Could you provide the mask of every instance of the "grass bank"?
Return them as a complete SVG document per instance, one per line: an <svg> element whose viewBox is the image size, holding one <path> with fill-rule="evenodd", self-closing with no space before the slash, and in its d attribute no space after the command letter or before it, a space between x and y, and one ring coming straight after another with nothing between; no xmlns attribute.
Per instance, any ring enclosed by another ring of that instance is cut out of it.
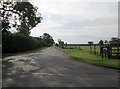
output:
<svg viewBox="0 0 120 89"><path fill-rule="evenodd" d="M120 69L120 65L118 64L120 64L120 60L119 59L115 59L111 58L112 59L105 58L101 59L103 58L99 55L97 54L92 54L90 53L88 48L90 47L82 47L81 46L82 50L72 49L61 49L66 52L67 52L70 58L84 62L92 64L106 67Z"/></svg>

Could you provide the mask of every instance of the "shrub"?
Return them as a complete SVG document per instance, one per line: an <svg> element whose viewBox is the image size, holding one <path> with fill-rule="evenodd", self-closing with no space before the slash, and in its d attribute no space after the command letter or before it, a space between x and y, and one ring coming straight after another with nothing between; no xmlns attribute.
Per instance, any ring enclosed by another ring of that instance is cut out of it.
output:
<svg viewBox="0 0 120 89"><path fill-rule="evenodd" d="M13 34L5 35L5 33L2 37L2 49L3 53L17 52L26 51L38 48L46 46L47 44L44 40L40 40L36 39L33 37L27 36L19 33L15 33Z"/></svg>

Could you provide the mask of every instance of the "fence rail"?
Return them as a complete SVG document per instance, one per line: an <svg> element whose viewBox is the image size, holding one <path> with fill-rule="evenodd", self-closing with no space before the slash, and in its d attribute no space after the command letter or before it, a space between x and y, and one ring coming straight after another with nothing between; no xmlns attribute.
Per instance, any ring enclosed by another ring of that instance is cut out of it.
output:
<svg viewBox="0 0 120 89"><path fill-rule="evenodd" d="M113 57L113 56L117 58L120 58L120 43L118 44L105 44L100 46L99 44L91 44L93 45L85 44L63 44L62 47L65 48L69 48L67 47L77 49L81 49L81 46L90 46L90 53L95 53L93 54L100 53L100 55L104 55L103 54L102 50L105 46L108 50L109 49L107 53L108 56ZM98 51L96 47L97 46L101 47L100 48L98 53ZM106 54L105 55L106 57Z"/></svg>

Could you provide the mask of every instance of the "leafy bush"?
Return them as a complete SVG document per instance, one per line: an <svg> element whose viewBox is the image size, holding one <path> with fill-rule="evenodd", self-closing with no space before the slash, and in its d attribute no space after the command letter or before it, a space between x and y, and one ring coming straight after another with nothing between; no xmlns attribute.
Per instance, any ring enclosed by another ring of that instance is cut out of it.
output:
<svg viewBox="0 0 120 89"><path fill-rule="evenodd" d="M5 35L5 33L2 37L2 49L3 53L18 52L30 50L42 47L47 46L47 43L43 40L39 40L33 37L24 35L19 33L13 33L15 34L11 34L7 35L9 34Z"/></svg>

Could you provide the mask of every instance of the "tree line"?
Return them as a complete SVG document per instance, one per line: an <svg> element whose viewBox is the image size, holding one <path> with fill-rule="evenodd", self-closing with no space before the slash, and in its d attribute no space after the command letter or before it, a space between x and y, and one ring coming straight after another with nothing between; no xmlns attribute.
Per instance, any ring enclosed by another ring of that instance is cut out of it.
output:
<svg viewBox="0 0 120 89"><path fill-rule="evenodd" d="M35 27L38 23L40 23L43 18L42 19L40 12L38 15L38 8L34 6L29 2L22 2L11 1L7 2L3 1L0 1L0 3L2 6L2 8L0 8L0 13L2 14L1 18L2 30L2 51L3 53L16 52L31 50L37 48L49 46L53 45L54 41L51 35L47 33L44 33L42 36L38 37L34 37L30 36L30 30ZM18 31L14 33L11 33L10 29L12 28L12 27L13 27Z"/></svg>
<svg viewBox="0 0 120 89"><path fill-rule="evenodd" d="M38 48L52 46L54 42L53 38L48 33L44 33L42 36L38 37L27 36L20 33L12 33L8 35L3 35L2 38L2 50L3 48L2 52L5 53L18 52L30 50Z"/></svg>

